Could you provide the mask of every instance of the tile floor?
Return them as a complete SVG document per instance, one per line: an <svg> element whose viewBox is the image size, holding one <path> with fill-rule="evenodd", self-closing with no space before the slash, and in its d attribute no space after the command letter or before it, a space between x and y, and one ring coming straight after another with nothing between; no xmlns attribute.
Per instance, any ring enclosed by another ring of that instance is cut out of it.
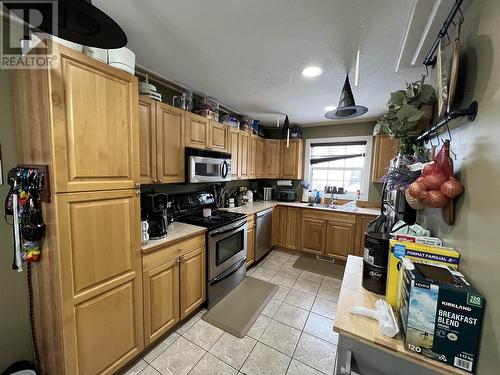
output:
<svg viewBox="0 0 500 375"><path fill-rule="evenodd" d="M159 375L212 374L222 375L243 374L274 375L285 374L296 375L333 374L338 337L332 328L341 281L314 273L292 268L299 255L274 249L258 266L248 270L247 275L279 285L279 289L265 308L245 337L241 340L200 319L206 310L201 311L181 326L146 354L130 369L124 374L128 375Z"/></svg>

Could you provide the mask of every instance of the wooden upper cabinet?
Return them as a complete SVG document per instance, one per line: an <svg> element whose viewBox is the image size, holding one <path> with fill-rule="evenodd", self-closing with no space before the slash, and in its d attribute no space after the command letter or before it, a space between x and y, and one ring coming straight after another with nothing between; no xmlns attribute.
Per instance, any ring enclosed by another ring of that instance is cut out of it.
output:
<svg viewBox="0 0 500 375"><path fill-rule="evenodd" d="M266 165L265 176L267 178L279 178L280 172L280 140L272 139L265 139L265 161Z"/></svg>
<svg viewBox="0 0 500 375"><path fill-rule="evenodd" d="M372 174L372 182L379 182L380 178L386 174L389 167L390 160L394 158L398 154L399 148L399 140L395 139L391 139L388 135L382 134L377 134L375 138L374 147L373 165Z"/></svg>
<svg viewBox="0 0 500 375"><path fill-rule="evenodd" d="M135 188L140 181L139 160L138 89L137 78L79 53L61 47L59 67L49 70L51 90L46 92L37 91L37 95L44 96L52 105L52 128L54 165L53 172L55 177L54 186L55 192L68 192ZM25 90L38 90L38 86L34 85Z"/></svg>
<svg viewBox="0 0 500 375"><path fill-rule="evenodd" d="M240 169L239 166L239 130L235 129L230 129L229 134L229 151L231 155L231 171L232 171L231 175L233 180L235 180L239 178Z"/></svg>
<svg viewBox="0 0 500 375"><path fill-rule="evenodd" d="M180 320L179 280L179 263L178 258L174 258L162 265L144 273L143 279L144 287L144 321L145 341L146 345L150 344L167 331Z"/></svg>
<svg viewBox="0 0 500 375"><path fill-rule="evenodd" d="M209 147L210 143L210 137L209 124L210 120L206 118L189 112L185 112L186 118L186 122L185 143L187 147L200 148L204 149Z"/></svg>
<svg viewBox="0 0 500 375"><path fill-rule="evenodd" d="M184 141L185 125L185 112L172 106L158 102L156 111L157 115L156 137L157 147L157 171L156 175L157 182L166 183L181 183L185 182L185 171L184 167L185 163Z"/></svg>
<svg viewBox="0 0 500 375"><path fill-rule="evenodd" d="M287 147L287 141L282 139L281 144L281 151L280 178L293 179L302 179L303 173L303 162L304 152L303 141L300 139L290 139L289 143L289 147Z"/></svg>
<svg viewBox="0 0 500 375"><path fill-rule="evenodd" d="M329 221L326 225L327 230L326 237L326 242L325 253L324 255L347 261L347 255L354 255L355 235L355 224L342 222Z"/></svg>
<svg viewBox="0 0 500 375"><path fill-rule="evenodd" d="M285 247L288 249L292 249L296 250L299 246L299 232L301 217L301 209L297 208L292 208L288 207L286 210L286 236Z"/></svg>
<svg viewBox="0 0 500 375"><path fill-rule="evenodd" d="M182 320L191 313L206 300L206 280L205 247L202 247L181 257L180 262L180 316Z"/></svg>
<svg viewBox="0 0 500 375"><path fill-rule="evenodd" d="M140 154L140 180L141 184L150 184L156 181L156 161L157 157L156 148L156 100L141 96L139 99L139 138L140 144L139 148Z"/></svg>
<svg viewBox="0 0 500 375"><path fill-rule="evenodd" d="M212 150L222 152L228 152L228 126L220 123L216 121L210 120L209 125L210 127L209 132L210 130L209 148Z"/></svg>
<svg viewBox="0 0 500 375"><path fill-rule="evenodd" d="M249 179L249 158L248 160L249 152L250 135L248 132L240 131L239 133L238 150L239 150L238 154L239 164L238 163L239 170L238 177L244 179Z"/></svg>
<svg viewBox="0 0 500 375"><path fill-rule="evenodd" d="M256 177L258 178L262 178L264 177L266 173L266 169L265 150L266 149L265 144L265 139L261 137L258 137L257 141L256 154L256 158L255 162L256 166Z"/></svg>
<svg viewBox="0 0 500 375"><path fill-rule="evenodd" d="M60 264L60 279L63 322L62 329L66 373L91 374L109 374L114 373L143 349L143 318L140 234L140 216L139 197L134 189L122 190L65 194L56 194L55 199L59 240L58 257Z"/></svg>
<svg viewBox="0 0 500 375"><path fill-rule="evenodd" d="M323 255L325 248L326 226L326 221L319 219L315 219L307 217L303 217L301 223L301 250L306 252L315 253L313 254Z"/></svg>
<svg viewBox="0 0 500 375"><path fill-rule="evenodd" d="M260 138L256 135L250 135L250 139L248 151L248 155L249 175L248 177L251 179L257 178L258 172L257 158L258 138Z"/></svg>

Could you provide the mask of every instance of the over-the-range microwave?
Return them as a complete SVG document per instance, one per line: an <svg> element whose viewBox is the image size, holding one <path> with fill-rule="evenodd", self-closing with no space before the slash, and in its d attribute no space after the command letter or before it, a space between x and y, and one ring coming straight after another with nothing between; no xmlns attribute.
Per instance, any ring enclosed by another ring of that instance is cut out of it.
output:
<svg viewBox="0 0 500 375"><path fill-rule="evenodd" d="M193 183L206 183L230 181L231 179L231 154L214 151L203 150L187 147L185 148L186 166L186 182Z"/></svg>

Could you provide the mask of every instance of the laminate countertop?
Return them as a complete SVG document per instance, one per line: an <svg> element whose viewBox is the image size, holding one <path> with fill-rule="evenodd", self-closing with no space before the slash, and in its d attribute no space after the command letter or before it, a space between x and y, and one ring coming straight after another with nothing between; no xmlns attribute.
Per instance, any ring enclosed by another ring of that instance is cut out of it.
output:
<svg viewBox="0 0 500 375"><path fill-rule="evenodd" d="M161 247L167 246L174 243L184 239L192 237L206 232L207 228L179 222L174 222L169 224L166 238L161 239L157 240L149 240L148 243L141 246L143 253L151 251Z"/></svg>
<svg viewBox="0 0 500 375"><path fill-rule="evenodd" d="M298 202L265 201L260 201L256 202L248 203L243 206L232 208L221 208L221 210L225 210L231 212L241 213L249 215L257 213L276 206L284 206L293 207L316 210L320 210L332 212L347 213L358 215L368 215L377 216L381 213L379 208L368 208L358 207L356 211L344 210L340 208L336 209L333 209L325 207L310 206L306 203Z"/></svg>

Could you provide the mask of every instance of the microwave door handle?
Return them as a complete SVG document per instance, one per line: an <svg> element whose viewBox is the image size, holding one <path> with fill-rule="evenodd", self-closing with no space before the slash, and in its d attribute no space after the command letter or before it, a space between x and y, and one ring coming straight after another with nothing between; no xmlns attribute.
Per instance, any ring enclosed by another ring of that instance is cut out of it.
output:
<svg viewBox="0 0 500 375"><path fill-rule="evenodd" d="M228 174L228 163L225 161L223 161L220 166L221 168L221 174L222 178L226 178Z"/></svg>

